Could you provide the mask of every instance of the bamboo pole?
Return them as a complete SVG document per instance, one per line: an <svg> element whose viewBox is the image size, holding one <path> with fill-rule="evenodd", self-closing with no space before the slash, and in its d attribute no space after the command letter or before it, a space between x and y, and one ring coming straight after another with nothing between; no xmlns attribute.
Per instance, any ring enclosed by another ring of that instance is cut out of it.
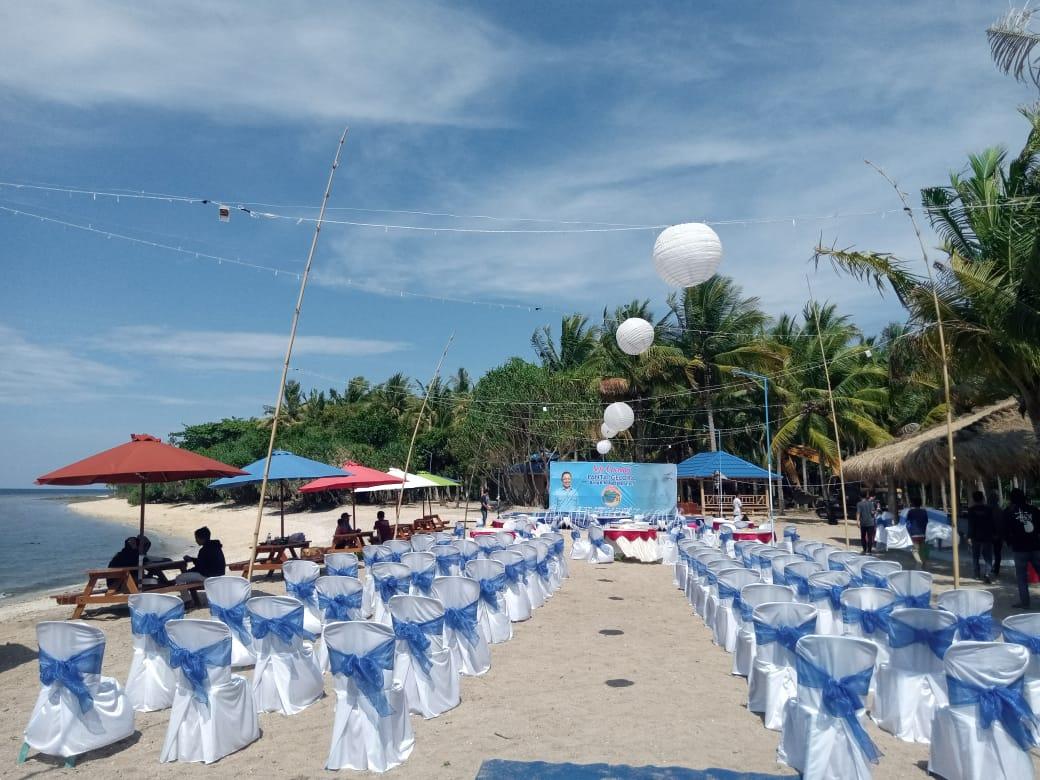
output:
<svg viewBox="0 0 1040 780"><path fill-rule="evenodd" d="M951 487L956 485L956 463L953 432L952 403L951 398L948 355L941 309L935 285L928 253L919 227L905 194L883 169L868 160L864 161L882 176L893 188L903 204L904 210L910 220L921 250L934 305L939 339L946 411L948 463L949 482ZM960 582L958 518L957 500L953 500L951 506L953 584L955 589L959 587Z"/></svg>
<svg viewBox="0 0 1040 780"><path fill-rule="evenodd" d="M444 360L456 334L452 331L436 366L433 376L427 386L423 401L417 417L406 458L404 470L404 478L406 482L417 435L433 384L437 380ZM393 539L397 538L400 514L403 498L404 490L403 486L398 492L398 498L396 506L396 513Z"/></svg>
<svg viewBox="0 0 1040 780"><path fill-rule="evenodd" d="M832 388L829 372L829 367L822 339L819 316L819 308L816 304L813 293L810 279L807 274L806 279L809 290L810 302L813 309L819 347L827 385L828 397L834 431L839 475L843 522L845 534L846 551L850 548L850 538L849 523L847 513L847 503L846 486L844 477L839 428L837 420ZM825 501L829 502L829 496L825 496Z"/></svg>
<svg viewBox="0 0 1040 780"><path fill-rule="evenodd" d="M260 528L262 521L272 455L274 448L286 381L307 283L320 232L331 193L334 177L340 161L342 151L349 128L345 128L338 143L311 243L301 281L298 297L293 316L288 344L279 385L261 486L258 513L253 534L250 558L247 569L247 581L251 579L257 552Z"/></svg>

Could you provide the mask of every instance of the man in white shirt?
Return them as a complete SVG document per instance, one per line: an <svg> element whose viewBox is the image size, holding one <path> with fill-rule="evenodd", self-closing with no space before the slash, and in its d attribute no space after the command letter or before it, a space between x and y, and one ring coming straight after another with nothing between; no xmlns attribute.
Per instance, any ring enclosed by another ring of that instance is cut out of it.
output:
<svg viewBox="0 0 1040 780"><path fill-rule="evenodd" d="M735 520L741 520L743 516L742 506L742 502L739 496L734 496L733 501L733 514Z"/></svg>

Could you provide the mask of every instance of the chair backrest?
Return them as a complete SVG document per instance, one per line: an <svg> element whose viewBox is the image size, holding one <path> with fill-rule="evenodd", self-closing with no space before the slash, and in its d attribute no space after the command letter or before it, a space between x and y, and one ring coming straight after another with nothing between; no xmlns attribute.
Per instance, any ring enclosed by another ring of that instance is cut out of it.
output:
<svg viewBox="0 0 1040 780"><path fill-rule="evenodd" d="M227 643L224 658L228 662L214 665L205 664L209 685L218 685L224 682L230 677L231 639L231 631L224 623L213 620L179 619L170 621L166 627L172 646L182 648L187 651L194 652L220 644Z"/></svg>
<svg viewBox="0 0 1040 780"><path fill-rule="evenodd" d="M501 563L503 567L516 565L524 560L523 552L513 547L509 549L495 552L490 555L489 560ZM523 587L523 583L519 581L519 584L514 584L513 587Z"/></svg>
<svg viewBox="0 0 1040 780"><path fill-rule="evenodd" d="M772 572L773 582L780 584L786 584L786 578L785 569L788 564L799 563L805 561L801 556L785 553L770 557L770 565Z"/></svg>
<svg viewBox="0 0 1040 780"><path fill-rule="evenodd" d="M434 546L452 543L454 538L451 533L444 531L439 531L432 534L434 541Z"/></svg>
<svg viewBox="0 0 1040 780"><path fill-rule="evenodd" d="M914 608L897 608L891 613L889 630L890 664L899 669L920 674L941 674L943 670L943 656L954 638L956 619L952 614L941 610ZM939 633L930 641L921 641L925 638L919 634L914 638L915 632Z"/></svg>
<svg viewBox="0 0 1040 780"><path fill-rule="evenodd" d="M994 597L990 591L973 588L960 588L947 591L939 595L936 600L937 607L950 612L960 617L970 617L989 614L993 611Z"/></svg>
<svg viewBox="0 0 1040 780"><path fill-rule="evenodd" d="M840 551L839 549L827 544L823 544L814 550L812 554L814 560L822 567L829 570L829 558L832 554Z"/></svg>
<svg viewBox="0 0 1040 780"><path fill-rule="evenodd" d="M803 559L784 565L784 581L794 588L799 598L804 599L808 597L808 578L812 575L823 571L819 565L814 562Z"/></svg>
<svg viewBox="0 0 1040 780"><path fill-rule="evenodd" d="M793 644L799 637L793 632L784 632L785 637L789 637L792 641L789 647L784 638L766 643L761 641L760 632L765 626L771 629L800 629L807 633L815 633L815 622L818 614L816 608L809 604L786 602L767 602L754 607L752 613L753 622L760 625L755 625L756 639L756 658L768 663L780 666L794 666Z"/></svg>
<svg viewBox="0 0 1040 780"><path fill-rule="evenodd" d="M292 559L284 563L282 567L283 578L287 582L297 583L315 581L320 575L320 568L316 562L308 560Z"/></svg>
<svg viewBox="0 0 1040 780"><path fill-rule="evenodd" d="M733 599L732 592L740 594L745 586L762 582L760 575L757 571L738 567L723 570L718 574L719 592L720 603L731 603Z"/></svg>
<svg viewBox="0 0 1040 780"><path fill-rule="evenodd" d="M369 653L386 642L395 638L392 628L383 624L367 621L346 621L330 623L324 627L323 634L328 647L341 653L362 656Z"/></svg>
<svg viewBox="0 0 1040 780"><path fill-rule="evenodd" d="M504 530L496 532L493 536L502 547L505 547L513 543L515 537L513 533Z"/></svg>
<svg viewBox="0 0 1040 780"><path fill-rule="evenodd" d="M868 587L850 587L843 592L841 597L843 625L847 634L868 638L876 642L887 645L887 623L886 610L890 612L896 601L896 595L890 590ZM856 611L878 614L878 619L867 618L866 624L856 619Z"/></svg>
<svg viewBox="0 0 1040 780"><path fill-rule="evenodd" d="M303 605L297 598L286 596L254 596L247 601L247 611L265 619L281 618Z"/></svg>
<svg viewBox="0 0 1040 780"><path fill-rule="evenodd" d="M485 579L489 579L505 574L504 564L496 560L484 558L486 559L477 559L467 564L464 571L464 575L477 581Z"/></svg>
<svg viewBox="0 0 1040 780"><path fill-rule="evenodd" d="M441 601L435 598L415 595L399 595L391 598L388 607L392 617L396 621L406 621L412 623L423 623L443 617L445 608ZM435 644L434 650L438 650L444 646L444 634L442 626L441 632L427 633L432 645ZM399 643L398 650L402 649Z"/></svg>
<svg viewBox="0 0 1040 780"><path fill-rule="evenodd" d="M1040 613L1024 613L1007 617L1002 622L1005 642L1019 643L1028 642L1027 648L1030 652L1030 662L1026 672L1027 680L1040 680Z"/></svg>
<svg viewBox="0 0 1040 780"><path fill-rule="evenodd" d="M948 678L979 688L1008 688L1023 678L1028 667L1030 659L1028 649L1020 645L995 642L964 641L955 643L947 652L944 658L944 668ZM948 679L951 707L967 712L977 712L977 705L973 703L959 704L957 693L952 687L956 684Z"/></svg>
<svg viewBox="0 0 1040 780"><path fill-rule="evenodd" d="M602 540L604 536L602 528L598 522L590 522L588 533L590 541Z"/></svg>
<svg viewBox="0 0 1040 780"><path fill-rule="evenodd" d="M461 565L461 551L455 543L445 544L438 543L429 548L428 553L433 555L436 561L438 576L449 576L459 572Z"/></svg>
<svg viewBox="0 0 1040 780"><path fill-rule="evenodd" d="M898 562L890 561L867 561L860 567L860 576L865 585L874 587L889 588L889 583L888 578L893 574L902 570L902 566Z"/></svg>
<svg viewBox="0 0 1040 780"><path fill-rule="evenodd" d="M528 543L528 544L536 550L537 558L537 562L540 563L545 560L548 555L549 549L549 544L539 539L535 539Z"/></svg>
<svg viewBox="0 0 1040 780"><path fill-rule="evenodd" d="M853 637L821 635L810 635L799 640L796 646L796 655L834 679L840 681L874 668L878 652L878 646L871 641ZM803 675L799 675L797 697L800 703L819 712L823 709L823 688L807 685Z"/></svg>
<svg viewBox="0 0 1040 780"><path fill-rule="evenodd" d="M363 554L366 566L371 566L377 563L386 562L390 561L391 551L385 544L368 545L361 550Z"/></svg>
<svg viewBox="0 0 1040 780"><path fill-rule="evenodd" d="M804 541L797 542L794 549L796 553L801 555L809 561L819 562L814 560L816 551L826 547L825 543L819 542L802 540Z"/></svg>
<svg viewBox="0 0 1040 780"><path fill-rule="evenodd" d="M497 537L494 533L484 533L473 536L473 540L476 544L480 552L480 556L485 556L494 550L498 549L502 546Z"/></svg>
<svg viewBox="0 0 1040 780"><path fill-rule="evenodd" d="M222 608L233 607L248 599L251 594L251 584L243 577L235 575L225 575L206 579L204 585L207 598L210 603ZM173 596L179 601L179 597Z"/></svg>
<svg viewBox="0 0 1040 780"><path fill-rule="evenodd" d="M918 607L924 608L930 605L933 579L932 573L916 570L900 571L887 575L889 588L897 595L901 604L912 604Z"/></svg>
<svg viewBox="0 0 1040 780"><path fill-rule="evenodd" d="M514 547L524 556L525 564L529 567L534 566L537 560L537 551L535 547L529 543L525 543ZM465 567L463 573L466 574Z"/></svg>
<svg viewBox="0 0 1040 780"><path fill-rule="evenodd" d="M363 584L357 577L326 575L318 578L315 587L320 604L323 599L334 599L338 596L350 597L363 592ZM323 620L344 619L355 620L360 618L360 608L348 610L348 618L332 618L327 614L327 610L322 613Z"/></svg>
<svg viewBox="0 0 1040 780"><path fill-rule="evenodd" d="M453 545L458 548L461 555L467 558L471 558L479 554L480 547L471 539L461 538L463 539L457 539L452 542Z"/></svg>
<svg viewBox="0 0 1040 780"><path fill-rule="evenodd" d="M737 568L743 568L730 558L723 556L723 557L709 561L706 567L709 574L708 578L710 582L716 581L720 573L727 570Z"/></svg>
<svg viewBox="0 0 1040 780"><path fill-rule="evenodd" d="M402 563L389 562L374 564L371 569L371 576L377 583L388 578L396 578L401 584L403 589L401 592L406 593L410 584L410 579L411 571L408 566ZM377 596L379 593L379 589L377 586L376 590Z"/></svg>
<svg viewBox="0 0 1040 780"><path fill-rule="evenodd" d="M430 552L410 552L402 555L401 563L408 567L411 572L423 572L431 570L436 567L436 556Z"/></svg>
<svg viewBox="0 0 1040 780"><path fill-rule="evenodd" d="M40 651L58 660L65 660L73 656L99 646L102 659L106 640L105 635L101 629L80 622L68 621L44 621L37 624L36 628L37 640ZM83 674L83 680L89 690L96 690L100 681L100 664L98 664L99 674Z"/></svg>
<svg viewBox="0 0 1040 780"><path fill-rule="evenodd" d="M754 583L744 586L741 590L741 600L752 610L759 605L767 603L795 603L795 595L793 589L787 586L764 583Z"/></svg>
<svg viewBox="0 0 1040 780"><path fill-rule="evenodd" d="M828 557L828 566L829 570L847 571L846 564L857 559L865 556L855 553L843 551L832 552Z"/></svg>
<svg viewBox="0 0 1040 780"><path fill-rule="evenodd" d="M356 553L348 553L340 552L338 553L327 553L324 557L324 562L326 569L326 574L332 574L332 570L343 573L338 576L351 576L358 577L359 561Z"/></svg>
<svg viewBox="0 0 1040 780"><path fill-rule="evenodd" d="M842 562L846 570L852 574L854 579L860 576L862 568L865 564L880 562L880 559L870 555L863 555L850 553L853 557Z"/></svg>
<svg viewBox="0 0 1040 780"><path fill-rule="evenodd" d="M385 542L384 545L390 552L392 556L399 557L406 553L411 551L411 545L409 541L398 539L393 539Z"/></svg>
<svg viewBox="0 0 1040 780"><path fill-rule="evenodd" d="M435 543L432 534L420 533L412 536L410 540L410 546L412 551L421 552L428 550Z"/></svg>
<svg viewBox="0 0 1040 780"><path fill-rule="evenodd" d="M829 607L833 610L840 609L840 604L835 604L831 596L836 588L840 591L850 586L851 578L848 572L831 571L827 570L810 574L808 578L810 589L827 589L828 593L826 597L814 597L810 594L809 602L819 609Z"/></svg>
<svg viewBox="0 0 1040 780"><path fill-rule="evenodd" d="M153 613L159 615L165 614L172 609L183 605L183 601L178 595L158 593L141 593L128 596L128 606L132 611L140 613ZM229 579L243 579L238 576Z"/></svg>
<svg viewBox="0 0 1040 780"><path fill-rule="evenodd" d="M458 609L468 606L479 599L480 591L479 583L474 579L461 576L438 577L433 584L433 596L439 600L446 609Z"/></svg>

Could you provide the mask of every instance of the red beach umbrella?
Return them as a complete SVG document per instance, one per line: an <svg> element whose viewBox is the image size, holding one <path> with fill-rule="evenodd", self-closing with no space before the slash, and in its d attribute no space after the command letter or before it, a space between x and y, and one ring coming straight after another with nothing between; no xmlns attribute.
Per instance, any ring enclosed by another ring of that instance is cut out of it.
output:
<svg viewBox="0 0 1040 780"><path fill-rule="evenodd" d="M145 484L160 483L199 478L209 478L244 475L246 471L168 444L148 434L132 434L129 442L101 452L39 477L34 481L40 485L83 485L95 483L116 484L140 484L139 564L138 577L143 577L144 552L143 548L145 501Z"/></svg>
<svg viewBox="0 0 1040 780"><path fill-rule="evenodd" d="M356 489L403 483L403 479L375 469L367 467L349 460L341 465L345 471L350 472L350 476L340 477L327 477L314 480L299 488L299 492L308 493L335 490L350 490L352 497L352 506L353 520L356 524Z"/></svg>

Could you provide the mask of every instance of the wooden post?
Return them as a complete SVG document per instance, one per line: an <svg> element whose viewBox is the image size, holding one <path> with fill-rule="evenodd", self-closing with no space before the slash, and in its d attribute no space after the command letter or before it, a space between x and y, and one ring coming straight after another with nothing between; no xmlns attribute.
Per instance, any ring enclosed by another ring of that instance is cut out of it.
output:
<svg viewBox="0 0 1040 780"><path fill-rule="evenodd" d="M701 509L702 514L707 514L707 509L705 499L705 493L703 479L699 479L698 482L699 486Z"/></svg>

